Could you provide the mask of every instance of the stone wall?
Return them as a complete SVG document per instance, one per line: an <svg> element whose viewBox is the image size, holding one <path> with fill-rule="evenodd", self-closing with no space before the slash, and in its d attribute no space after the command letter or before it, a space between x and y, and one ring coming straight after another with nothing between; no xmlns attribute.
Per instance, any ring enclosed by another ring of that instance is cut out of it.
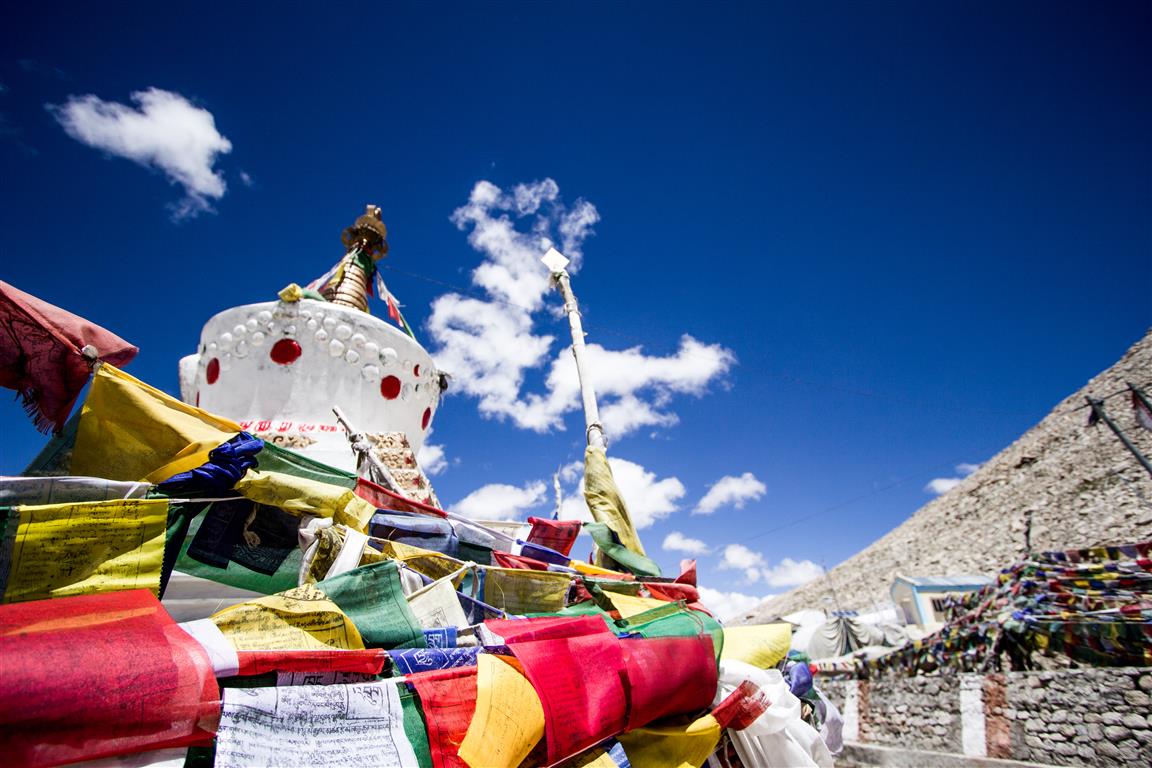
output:
<svg viewBox="0 0 1152 768"><path fill-rule="evenodd" d="M905 523L815 581L764 603L742 619L754 624L804 608L819 608L832 585L842 607L868 610L873 603L890 601L889 588L897 571L911 575L993 574L1021 558L1025 551L1025 530L1030 525L1032 548L1038 550L1060 550L1152 539L1152 478L1105 425L1087 426L1086 394L1099 398L1123 389L1128 381L1152 391L1152 336L1150 331L1116 364L1090 381L1084 388L1059 404L1046 418L956 487L915 512ZM1127 395L1108 398L1106 410L1145 455L1152 458L1152 433L1138 427Z"/></svg>
<svg viewBox="0 0 1152 768"><path fill-rule="evenodd" d="M827 696L844 712L846 740L869 744L1067 766L1107 766L1152 765L1152 669L1120 668L933 677L929 676L862 681L848 680L817 681Z"/></svg>

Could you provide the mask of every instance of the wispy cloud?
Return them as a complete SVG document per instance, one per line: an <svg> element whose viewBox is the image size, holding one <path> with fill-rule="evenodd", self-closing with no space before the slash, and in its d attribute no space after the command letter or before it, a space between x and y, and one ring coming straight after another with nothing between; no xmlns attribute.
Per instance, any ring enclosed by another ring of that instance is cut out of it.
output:
<svg viewBox="0 0 1152 768"><path fill-rule="evenodd" d="M430 477L440 474L446 469L448 464L445 454L445 449L443 445L429 443L428 440L432 434L433 430L429 430L422 445L416 456L417 461L422 470Z"/></svg>
<svg viewBox="0 0 1152 768"><path fill-rule="evenodd" d="M743 615L775 595L770 594L756 596L734 591L729 592L718 590L704 586L697 587L704 606L710 610L720 621L727 621Z"/></svg>
<svg viewBox="0 0 1152 768"><path fill-rule="evenodd" d="M546 500L545 485L541 480L528 483L521 487L505 484L490 484L477 489L449 508L451 512L476 520L517 520L527 511L538 507Z"/></svg>
<svg viewBox="0 0 1152 768"><path fill-rule="evenodd" d="M156 88L131 93L132 106L103 100L94 95L70 96L63 105L46 105L49 111L71 137L84 144L162 172L170 182L183 188L184 198L170 206L174 219L190 218L212 209L212 202L222 198L227 188L224 178L214 167L218 156L232 151L232 143L218 132L212 114L179 94Z"/></svg>
<svg viewBox="0 0 1152 768"><path fill-rule="evenodd" d="M638 530L648 528L657 521L666 518L678 509L678 504L686 492L683 483L676 477L658 478L656 474L637 463L619 457L610 457L608 461L619 490L626 503L634 525ZM584 482L582 478L582 463L573 463L564 468L561 474L562 479L568 482L581 477L575 488L564 500L561 510L561 516L567 519L589 520L590 516L584 498Z"/></svg>
<svg viewBox="0 0 1152 768"><path fill-rule="evenodd" d="M738 570L743 572L747 583L765 582L770 586L779 588L799 586L821 576L824 570L811 560L798 561L787 557L782 559L778 565L770 567L763 555L741 544L729 544L724 549L722 559L718 567L722 570Z"/></svg>
<svg viewBox="0 0 1152 768"><path fill-rule="evenodd" d="M678 531L673 531L666 536L662 544L662 548L667 551L681 552L691 555L702 555L708 552L709 548L704 541L688 537Z"/></svg>
<svg viewBox="0 0 1152 768"><path fill-rule="evenodd" d="M743 508L746 502L761 499L766 492L766 486L750 472L746 472L739 476L727 476L723 477L712 485L693 510L693 514L709 515L713 513L722 507L731 506L737 509Z"/></svg>
<svg viewBox="0 0 1152 768"><path fill-rule="evenodd" d="M454 374L458 390L477 399L480 413L541 433L564 429L563 416L580 408L579 380L565 339L558 346L556 336L537 332L535 315L543 309L551 278L539 260L550 245L557 245L572 262L568 272L577 273L583 259L583 244L600 218L594 205L583 199L566 205L554 180L546 179L505 190L485 180L475 185L466 204L455 211L451 220L468 234L468 242L485 257L472 274L472 283L486 293L484 300L451 292L435 300L428 323L440 367ZM705 344L685 334L674 354L648 355L640 346L614 351L595 343L586 347L592 379L601 403L602 418L610 437L619 437L646 426L670 426L679 420L669 406L673 395L700 395L736 362L733 353L720 345ZM525 384L527 372L547 369L543 390L529 391Z"/></svg>
<svg viewBox="0 0 1152 768"><path fill-rule="evenodd" d="M956 465L955 469L959 476L951 477L934 478L924 487L923 491L936 495L941 495L951 490L957 486L967 477L979 469L983 464L964 463Z"/></svg>

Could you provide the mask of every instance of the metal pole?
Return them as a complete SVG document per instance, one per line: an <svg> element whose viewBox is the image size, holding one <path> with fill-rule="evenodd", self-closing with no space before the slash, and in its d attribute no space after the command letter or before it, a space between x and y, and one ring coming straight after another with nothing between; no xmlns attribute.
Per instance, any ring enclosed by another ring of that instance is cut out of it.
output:
<svg viewBox="0 0 1152 768"><path fill-rule="evenodd" d="M1088 397L1088 401L1096 418L1103 421L1113 432L1149 474L1152 475L1152 464L1127 437L1107 414L1103 406L1103 401Z"/></svg>
<svg viewBox="0 0 1152 768"><path fill-rule="evenodd" d="M572 339L572 349L575 359L582 397L587 429L587 445L602 449L606 449L606 441L600 421L595 393L591 382L587 376L584 335L577 302L571 288L569 275L565 268L570 261L554 248L550 248L542 260L552 271L552 277L564 299L564 309L569 321Z"/></svg>

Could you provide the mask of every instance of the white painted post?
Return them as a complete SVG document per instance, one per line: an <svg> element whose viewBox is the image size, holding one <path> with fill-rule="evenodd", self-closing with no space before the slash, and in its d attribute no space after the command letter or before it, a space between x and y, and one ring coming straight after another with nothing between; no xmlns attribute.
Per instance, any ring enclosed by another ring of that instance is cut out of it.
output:
<svg viewBox="0 0 1152 768"><path fill-rule="evenodd" d="M587 365L584 355L585 349L584 334L577 302L571 288L569 275L566 270L569 260L552 246L541 260L552 272L552 277L564 299L564 309L569 321L572 339L572 350L575 358L580 385L587 428L587 445L603 449L607 447L600 419L594 389L587 375Z"/></svg>
<svg viewBox="0 0 1152 768"><path fill-rule="evenodd" d="M987 750L984 705L983 698L983 677L979 675L961 675L959 693L963 752L965 756L982 758L987 756Z"/></svg>
<svg viewBox="0 0 1152 768"><path fill-rule="evenodd" d="M842 741L855 743L859 741L860 730L859 715L859 680L853 679L846 682L845 689L845 698L841 713L843 721L842 730Z"/></svg>

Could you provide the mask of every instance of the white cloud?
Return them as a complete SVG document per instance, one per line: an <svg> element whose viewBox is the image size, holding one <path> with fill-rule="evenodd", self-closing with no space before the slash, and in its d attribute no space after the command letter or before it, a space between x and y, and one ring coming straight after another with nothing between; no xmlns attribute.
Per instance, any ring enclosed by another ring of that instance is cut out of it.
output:
<svg viewBox="0 0 1152 768"><path fill-rule="evenodd" d="M212 210L211 201L220 199L227 191L223 175L213 169L217 156L232 151L231 142L217 131L213 115L205 109L195 106L179 94L155 88L150 88L130 94L136 107L103 100L94 95L72 96L62 105L48 105L48 109L69 135L84 144L163 172L171 182L183 188L186 197L172 206L174 218L181 219Z"/></svg>
<svg viewBox="0 0 1152 768"><path fill-rule="evenodd" d="M739 592L726 592L699 585L697 588L704 606L710 610L720 621L727 621L744 615L774 595L753 596Z"/></svg>
<svg viewBox="0 0 1152 768"><path fill-rule="evenodd" d="M658 479L655 473L634 462L611 456L608 460L619 491L627 506L634 525L638 531L647 528L657 521L665 518L677 510L679 501L687 493L679 478L671 477ZM565 497L561 509L561 518L591 520L584 498L584 484L582 476L575 489ZM561 478L569 480L582 474L582 464L574 463L561 470Z"/></svg>
<svg viewBox="0 0 1152 768"><path fill-rule="evenodd" d="M740 570L744 572L745 578L748 583L763 581L773 587L794 587L808 582L822 575L824 570L817 564L809 560L798 561L785 557L777 566L769 567L763 555L740 544L729 544L724 549L722 559L718 567L722 570Z"/></svg>
<svg viewBox="0 0 1152 768"><path fill-rule="evenodd" d="M704 555L710 550L704 541L688 537L678 531L673 531L666 536L662 544L662 548L667 551L673 551L682 552L691 555Z"/></svg>
<svg viewBox="0 0 1152 768"><path fill-rule="evenodd" d="M466 204L455 211L451 221L468 233L468 242L485 257L472 274L472 283L488 294L485 300L450 293L435 300L427 327L439 348L435 354L439 367L453 374L456 390L478 399L481 414L541 433L564 429L564 415L581 409L579 382L566 336L558 346L556 336L536 332L534 315L543 309L551 278L539 259L549 246L556 244L571 261L569 273L580 270L583 243L600 217L594 205L582 199L566 206L555 181L548 179L504 190L485 180L475 185ZM679 418L667 407L675 394L703 395L712 382L726 373L736 361L731 351L719 345L705 344L685 334L674 354L650 356L640 346L612 351L596 343L586 346L590 375L600 401L602 419L610 437L620 437L643 427L675 425ZM544 391L526 391L526 372L545 369Z"/></svg>
<svg viewBox="0 0 1152 768"><path fill-rule="evenodd" d="M746 472L739 476L725 476L712 485L693 511L694 514L712 514L719 508L730 505L738 509L743 508L748 501L760 499L766 492L766 486L750 472Z"/></svg>
<svg viewBox="0 0 1152 768"><path fill-rule="evenodd" d="M719 569L724 570L736 569L744 571L746 580L750 583L758 581L761 576L761 568L765 563L763 556L740 544L731 544L725 547Z"/></svg>
<svg viewBox="0 0 1152 768"><path fill-rule="evenodd" d="M955 466L956 472L961 476L953 477L934 478L924 487L923 491L937 495L944 494L957 486L967 477L972 474L980 468L983 464L961 463Z"/></svg>
<svg viewBox="0 0 1152 768"><path fill-rule="evenodd" d="M450 512L476 520L514 520L519 518L523 512L537 507L546 501L545 484L541 481L534 481L522 487L505 484L492 484L486 485L470 493L466 497L450 507Z"/></svg>
<svg viewBox="0 0 1152 768"><path fill-rule="evenodd" d="M772 587L796 587L809 582L823 575L823 569L817 564L810 560L797 561L786 557L775 567L763 569L761 573L764 580Z"/></svg>
<svg viewBox="0 0 1152 768"><path fill-rule="evenodd" d="M936 495L940 495L945 493L958 485L962 482L963 478L953 477L955 478L936 478L930 481L924 488L925 491Z"/></svg>
<svg viewBox="0 0 1152 768"><path fill-rule="evenodd" d="M447 463L444 446L427 442L433 431L429 430L424 442L416 455L416 459L420 467L427 476L431 477L439 474L447 468Z"/></svg>

